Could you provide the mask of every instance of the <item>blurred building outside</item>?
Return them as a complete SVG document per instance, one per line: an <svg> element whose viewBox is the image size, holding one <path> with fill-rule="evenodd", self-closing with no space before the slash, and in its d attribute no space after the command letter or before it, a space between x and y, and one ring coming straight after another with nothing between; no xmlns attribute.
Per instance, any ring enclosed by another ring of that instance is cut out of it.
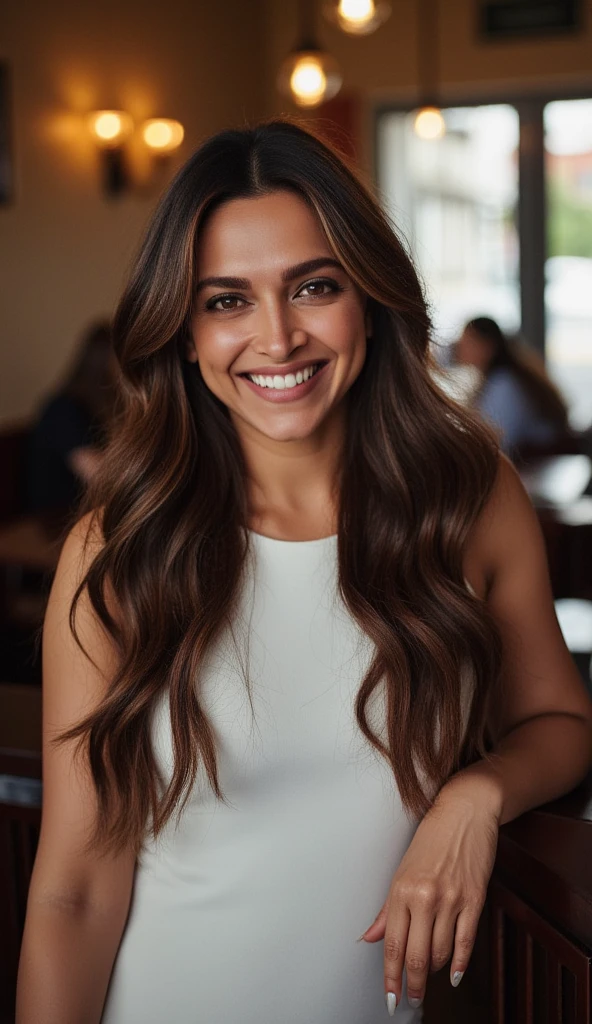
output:
<svg viewBox="0 0 592 1024"><path fill-rule="evenodd" d="M490 315L509 333L521 328L520 246L518 224L520 190L531 186L519 176L520 115L511 103L444 108L446 132L440 139L420 139L414 131L414 115L399 111L386 111L378 118L378 183L386 210L407 241L423 279L432 310L436 339L445 348L451 344L467 321L477 315ZM592 424L592 99L552 101L544 106L544 155L546 187L545 339L526 339L545 351L549 371L569 401L572 427L583 430Z"/></svg>

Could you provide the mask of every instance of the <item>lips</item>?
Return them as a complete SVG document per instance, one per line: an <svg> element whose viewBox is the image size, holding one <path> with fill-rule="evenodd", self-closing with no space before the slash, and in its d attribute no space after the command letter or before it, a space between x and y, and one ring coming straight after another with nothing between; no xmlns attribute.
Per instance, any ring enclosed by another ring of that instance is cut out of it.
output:
<svg viewBox="0 0 592 1024"><path fill-rule="evenodd" d="M319 383L327 372L327 367L331 365L329 361L325 361L315 374L306 381L294 387L284 389L264 388L250 380L249 376L242 374L238 376L250 390L264 401L278 404L297 401L305 398Z"/></svg>
<svg viewBox="0 0 592 1024"><path fill-rule="evenodd" d="M259 368L253 368L237 374L243 378L251 375L268 376L272 377L276 375L285 376L290 373L295 374L313 365L322 368L330 360L324 359L310 359L306 360L300 360L282 367L280 366L270 366Z"/></svg>

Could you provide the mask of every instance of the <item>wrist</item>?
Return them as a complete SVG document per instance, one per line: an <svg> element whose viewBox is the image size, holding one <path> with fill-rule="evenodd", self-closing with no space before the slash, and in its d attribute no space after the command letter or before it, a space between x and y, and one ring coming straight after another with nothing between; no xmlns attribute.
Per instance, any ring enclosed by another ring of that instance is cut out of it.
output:
<svg viewBox="0 0 592 1024"><path fill-rule="evenodd" d="M451 802L469 804L472 810L477 810L500 824L503 812L504 798L502 781L500 776L488 762L480 761L457 773L445 784L439 792L435 804L442 805Z"/></svg>

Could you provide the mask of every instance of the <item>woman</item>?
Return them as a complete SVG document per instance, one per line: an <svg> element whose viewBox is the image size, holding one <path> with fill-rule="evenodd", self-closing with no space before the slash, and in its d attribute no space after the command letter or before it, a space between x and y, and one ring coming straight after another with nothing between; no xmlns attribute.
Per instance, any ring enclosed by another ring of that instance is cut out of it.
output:
<svg viewBox="0 0 592 1024"><path fill-rule="evenodd" d="M92 324L85 333L67 378L57 391L46 401L31 432L28 455L27 476L29 510L33 513L68 517L79 500L84 487L89 484L98 469L102 456L102 435L110 415L113 397L113 373L110 325L103 321Z"/></svg>
<svg viewBox="0 0 592 1024"><path fill-rule="evenodd" d="M575 786L590 764L591 708L557 627L537 521L516 477L485 428L441 393L429 375L427 311L414 269L374 199L332 150L292 122L277 121L248 130L225 131L206 142L181 171L158 209L117 313L114 333L126 404L91 511L72 531L62 553L45 624L45 792L41 837L30 892L19 979L17 1024L103 1020L104 1024L209 1022L371 1022L396 1013L400 1022L419 1022L428 969L450 962L450 981L457 986L467 966L495 852L498 824ZM73 597L73 620L81 651L67 623Z"/></svg>
<svg viewBox="0 0 592 1024"><path fill-rule="evenodd" d="M519 459L522 451L547 449L566 437L569 431L567 406L559 392L547 374L543 363L535 352L513 343L504 335L496 321L488 317L477 317L467 323L455 347L456 362L475 366L482 374L482 382L474 401L475 407L498 432L502 451Z"/></svg>

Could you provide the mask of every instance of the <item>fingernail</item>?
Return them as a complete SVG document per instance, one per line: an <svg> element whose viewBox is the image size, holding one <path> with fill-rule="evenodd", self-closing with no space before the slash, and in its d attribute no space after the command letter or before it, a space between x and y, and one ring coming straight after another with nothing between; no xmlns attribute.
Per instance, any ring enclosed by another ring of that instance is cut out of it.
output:
<svg viewBox="0 0 592 1024"><path fill-rule="evenodd" d="M394 1016L397 1005L397 999L396 994L392 992L388 992L385 996L385 1001L389 1016Z"/></svg>
<svg viewBox="0 0 592 1024"><path fill-rule="evenodd" d="M412 1008L416 1008L420 1007L422 1003L422 999L417 997L408 997L408 1000L409 1004Z"/></svg>
<svg viewBox="0 0 592 1024"><path fill-rule="evenodd" d="M355 941L357 942L361 941L364 937L366 933L367 932L363 932Z"/></svg>
<svg viewBox="0 0 592 1024"><path fill-rule="evenodd" d="M464 974L464 972L455 971L452 977L451 982L452 986L456 988L459 986Z"/></svg>

